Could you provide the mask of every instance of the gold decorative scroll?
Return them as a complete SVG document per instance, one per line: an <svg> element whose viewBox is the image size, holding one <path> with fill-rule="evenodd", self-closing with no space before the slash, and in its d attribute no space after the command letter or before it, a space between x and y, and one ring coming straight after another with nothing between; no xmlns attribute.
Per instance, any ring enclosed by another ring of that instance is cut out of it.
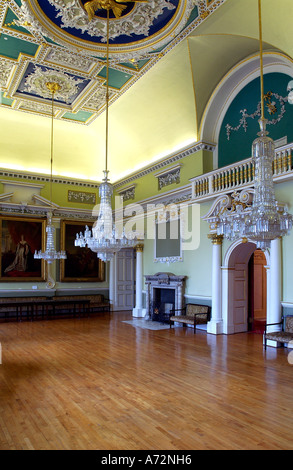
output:
<svg viewBox="0 0 293 470"><path fill-rule="evenodd" d="M133 2L130 0L91 0L84 4L85 9L88 14L89 21L91 21L94 16L96 11L100 9L112 10L116 18L120 18L123 11L128 7L121 3L130 3L128 2L137 3L147 3L149 0L137 0Z"/></svg>

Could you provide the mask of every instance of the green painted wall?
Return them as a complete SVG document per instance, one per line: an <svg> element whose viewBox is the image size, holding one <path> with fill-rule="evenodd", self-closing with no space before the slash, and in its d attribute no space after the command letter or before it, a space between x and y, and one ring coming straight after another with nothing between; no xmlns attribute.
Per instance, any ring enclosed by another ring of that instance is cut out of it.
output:
<svg viewBox="0 0 293 470"><path fill-rule="evenodd" d="M226 125L229 124L233 127L237 127L242 116L239 111L246 109L248 114L254 113L260 100L260 80L257 78L247 85L236 97L231 104L226 114L222 124L219 139L218 164L219 168L239 161L251 157L251 146L259 131L258 117L254 119L247 118L247 127L246 132L242 126L238 131L232 131L229 140L227 138ZM267 128L270 137L275 140L287 136L289 143L293 141L293 106L285 102L285 113L282 119L274 125L268 125ZM264 93L272 92L278 94L283 97L287 97L287 86L292 77L279 73L271 73L264 76ZM281 108L279 102L273 97L272 101L276 102L277 112L271 116L265 106L265 116L268 120L277 119Z"/></svg>

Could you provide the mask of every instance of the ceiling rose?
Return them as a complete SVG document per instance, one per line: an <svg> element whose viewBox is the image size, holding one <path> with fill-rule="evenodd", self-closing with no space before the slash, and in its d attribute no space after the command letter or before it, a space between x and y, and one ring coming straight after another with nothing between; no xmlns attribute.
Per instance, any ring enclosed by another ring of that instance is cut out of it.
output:
<svg viewBox="0 0 293 470"><path fill-rule="evenodd" d="M120 58L127 56L131 53L135 53L136 57L159 49L169 42L171 36L175 37L184 27L196 3L196 0L164 0L128 1L116 3L115 0L110 0L113 4L114 11L111 9L110 32L110 56ZM22 4L22 10L26 17L27 21L43 34L59 44L92 55L104 55L106 50L106 10L97 9L91 21L84 7L86 0L44 0L40 2L33 0L28 0ZM115 4L126 8L119 9L120 13L115 15Z"/></svg>

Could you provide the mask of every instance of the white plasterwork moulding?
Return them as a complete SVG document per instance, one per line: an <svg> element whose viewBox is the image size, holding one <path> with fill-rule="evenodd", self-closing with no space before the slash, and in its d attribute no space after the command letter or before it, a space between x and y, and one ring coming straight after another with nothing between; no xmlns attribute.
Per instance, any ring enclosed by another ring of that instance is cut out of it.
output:
<svg viewBox="0 0 293 470"><path fill-rule="evenodd" d="M137 3L133 9L126 17L122 17L111 22L110 27L110 39L116 38L123 35L130 36L136 35L145 36L142 47L141 41L137 41L124 46L118 45L112 46L110 52L111 58L130 59L139 60L146 57L148 53L161 48L170 41L170 32L174 38L181 33L195 5L195 0L185 0L180 3L171 20L166 27L155 36L148 36L150 28L160 15L167 9L172 10L176 8L172 3L167 0L152 0L148 3ZM84 54L88 55L92 55L93 51L101 53L106 50L106 21L101 21L97 16L91 21L88 20L87 14L80 4L79 0L48 0L58 11L57 15L61 18L61 28L54 25L40 13L37 0L32 0L29 2L23 2L21 7L22 19L30 24L32 29L54 40L54 31L58 29L58 39L59 43L74 50L79 51L81 47L81 43L79 39L71 36L69 45L67 33L62 31L62 28L73 27L93 37L101 37L104 44L97 44L91 43L91 47L87 47L83 49Z"/></svg>
<svg viewBox="0 0 293 470"><path fill-rule="evenodd" d="M181 256L176 256L172 257L162 257L154 258L154 262L157 263L171 264L177 262L183 262L183 257Z"/></svg>

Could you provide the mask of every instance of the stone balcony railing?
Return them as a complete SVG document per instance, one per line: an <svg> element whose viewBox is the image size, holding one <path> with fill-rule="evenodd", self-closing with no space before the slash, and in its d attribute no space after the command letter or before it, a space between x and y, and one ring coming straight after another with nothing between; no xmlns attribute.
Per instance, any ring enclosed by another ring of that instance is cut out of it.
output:
<svg viewBox="0 0 293 470"><path fill-rule="evenodd" d="M190 180L192 187L192 198L199 201L213 198L225 193L233 192L235 190L242 189L246 187L253 186L254 176L254 164L252 158L250 158L225 167L223 167L200 176L192 178ZM292 153L293 155L293 143L279 148L275 152L275 157L273 163L273 177L275 183L281 180L293 178Z"/></svg>

